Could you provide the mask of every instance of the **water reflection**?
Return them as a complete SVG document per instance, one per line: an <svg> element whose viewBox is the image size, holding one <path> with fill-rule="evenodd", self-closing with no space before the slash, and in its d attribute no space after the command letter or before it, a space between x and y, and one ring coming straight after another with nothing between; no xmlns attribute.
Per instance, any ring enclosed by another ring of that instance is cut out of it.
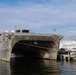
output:
<svg viewBox="0 0 76 75"><path fill-rule="evenodd" d="M67 61L63 62L59 62L58 64L61 72L61 75L76 75L76 61L70 62L71 61L65 62Z"/></svg>
<svg viewBox="0 0 76 75"><path fill-rule="evenodd" d="M12 58L10 63L4 61L0 61L0 75L76 75L76 62L75 61L73 62L59 62L51 60L46 60L36 59L38 60L34 59L30 59L16 58Z"/></svg>
<svg viewBox="0 0 76 75"><path fill-rule="evenodd" d="M22 75L51 75L49 74L54 75L59 75L59 69L56 61L44 60L36 59L38 60L34 59L29 59L23 60L25 59L20 59L16 58L18 59L14 58L16 59L12 59L11 63L11 67L12 73L10 74L15 75L15 74Z"/></svg>

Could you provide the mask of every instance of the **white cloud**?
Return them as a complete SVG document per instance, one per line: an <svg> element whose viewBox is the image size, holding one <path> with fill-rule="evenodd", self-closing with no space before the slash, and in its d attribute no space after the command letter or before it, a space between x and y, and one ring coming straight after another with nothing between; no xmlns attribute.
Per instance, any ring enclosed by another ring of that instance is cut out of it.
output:
<svg viewBox="0 0 76 75"><path fill-rule="evenodd" d="M70 30L69 35L74 36L76 36L76 31L71 31Z"/></svg>

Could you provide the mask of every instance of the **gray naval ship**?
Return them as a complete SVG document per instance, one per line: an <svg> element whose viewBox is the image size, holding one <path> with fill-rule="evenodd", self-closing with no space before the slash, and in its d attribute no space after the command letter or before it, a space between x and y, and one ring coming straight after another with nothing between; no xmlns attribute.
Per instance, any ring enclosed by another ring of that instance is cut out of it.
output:
<svg viewBox="0 0 76 75"><path fill-rule="evenodd" d="M30 30L22 29L16 29L18 30L13 30L10 32L5 31L7 32L1 32L0 35L0 60L9 61L10 61L10 59L11 55L15 54L13 55L18 56L31 57L35 57L49 59L55 59L56 61L57 57L57 52L58 54L60 39L61 41L62 37L61 35L51 34L44 34L32 33L28 31Z"/></svg>

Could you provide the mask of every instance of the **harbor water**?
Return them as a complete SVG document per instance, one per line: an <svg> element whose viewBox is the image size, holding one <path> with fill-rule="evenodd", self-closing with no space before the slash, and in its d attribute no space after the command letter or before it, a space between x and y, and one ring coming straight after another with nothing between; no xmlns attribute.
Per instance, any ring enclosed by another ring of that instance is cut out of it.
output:
<svg viewBox="0 0 76 75"><path fill-rule="evenodd" d="M0 61L0 75L76 75L76 62L74 61L70 61L66 62L65 60L65 62L59 61L59 62L52 60L37 59L31 59L17 58L11 58L11 62L9 63L10 62Z"/></svg>

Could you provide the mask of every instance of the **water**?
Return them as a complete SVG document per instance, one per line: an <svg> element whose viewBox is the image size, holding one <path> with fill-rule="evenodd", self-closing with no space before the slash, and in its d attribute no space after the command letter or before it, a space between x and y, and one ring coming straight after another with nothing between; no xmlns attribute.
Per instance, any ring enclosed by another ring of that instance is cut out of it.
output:
<svg viewBox="0 0 76 75"><path fill-rule="evenodd" d="M30 59L16 58L12 58L10 63L2 61L0 61L0 75L76 75L76 62L75 61L71 62L58 62L53 60L49 60L35 59Z"/></svg>

